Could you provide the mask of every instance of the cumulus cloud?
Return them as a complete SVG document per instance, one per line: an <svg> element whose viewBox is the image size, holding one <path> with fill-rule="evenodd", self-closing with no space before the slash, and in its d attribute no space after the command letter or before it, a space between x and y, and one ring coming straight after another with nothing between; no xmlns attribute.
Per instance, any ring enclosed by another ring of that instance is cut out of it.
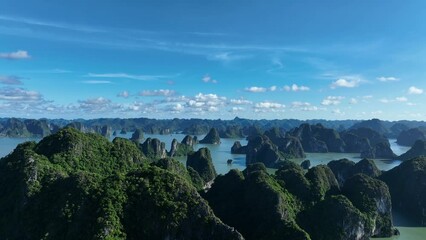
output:
<svg viewBox="0 0 426 240"><path fill-rule="evenodd" d="M245 91L255 93L272 92L276 91L277 89L278 91L278 87L276 86L272 86L267 88L265 87L260 87L254 86L252 87L248 87L244 89Z"/></svg>
<svg viewBox="0 0 426 240"><path fill-rule="evenodd" d="M124 91L120 92L118 95L117 93L117 97L128 98L130 94L129 93L128 91Z"/></svg>
<svg viewBox="0 0 426 240"><path fill-rule="evenodd" d="M409 100L405 97L397 97L393 99L391 99L383 98L379 100L381 103L385 103L386 105L386 103L401 102L406 102Z"/></svg>
<svg viewBox="0 0 426 240"><path fill-rule="evenodd" d="M326 98L322 100L321 104L325 106L333 105L337 105L341 103L341 99L342 100L345 98L341 96L327 96Z"/></svg>
<svg viewBox="0 0 426 240"><path fill-rule="evenodd" d="M297 84L293 84L290 86L286 85L285 87L284 85L284 90L289 92L290 91L296 92L301 91L309 91L310 89L309 87L303 86L298 86Z"/></svg>
<svg viewBox="0 0 426 240"><path fill-rule="evenodd" d="M229 103L231 104L238 105L247 105L252 104L252 101L247 100L240 98L242 99L230 99Z"/></svg>
<svg viewBox="0 0 426 240"><path fill-rule="evenodd" d="M351 98L349 102L351 104L357 104L358 102L359 101L355 98Z"/></svg>
<svg viewBox="0 0 426 240"><path fill-rule="evenodd" d="M394 77L388 77L380 76L382 77L378 77L377 80L381 82L391 82L398 81L401 79Z"/></svg>
<svg viewBox="0 0 426 240"><path fill-rule="evenodd" d="M15 52L4 53L0 53L0 58L7 59L15 60L22 59L27 59L31 58L27 51L21 50L19 50Z"/></svg>
<svg viewBox="0 0 426 240"><path fill-rule="evenodd" d="M0 82L1 84L10 85L21 85L22 83L21 78L17 76L0 76Z"/></svg>
<svg viewBox="0 0 426 240"><path fill-rule="evenodd" d="M411 86L408 90L408 92L409 94L418 95L423 93L423 89L418 88L414 86Z"/></svg>
<svg viewBox="0 0 426 240"><path fill-rule="evenodd" d="M293 108L302 107L311 106L311 104L307 102L306 102L294 101L296 102L292 102L292 104L291 104Z"/></svg>
<svg viewBox="0 0 426 240"><path fill-rule="evenodd" d="M341 87L347 88L351 88L358 87L361 82L361 79L356 77L345 77L347 78L342 78L338 79L331 84L330 87L333 89Z"/></svg>
<svg viewBox="0 0 426 240"><path fill-rule="evenodd" d="M96 98L92 98L84 100L79 100L78 103L79 104L77 107L71 106L69 107L73 110L79 110L90 113L112 112L114 112L120 108L120 105L116 104L113 104L109 99L102 97L98 97Z"/></svg>
<svg viewBox="0 0 426 240"><path fill-rule="evenodd" d="M32 91L21 88L1 88L0 91L0 100L2 100L12 102L39 102L44 101L43 97L40 93L36 91Z"/></svg>
<svg viewBox="0 0 426 240"><path fill-rule="evenodd" d="M231 107L233 108L229 109L229 112L234 113L241 112L245 110L245 108L241 107Z"/></svg>
<svg viewBox="0 0 426 240"><path fill-rule="evenodd" d="M208 83L217 83L218 81L214 79L209 75L205 75L202 79L203 82Z"/></svg>
<svg viewBox="0 0 426 240"><path fill-rule="evenodd" d="M264 101L262 102L256 103L253 108L255 112L273 112L282 111L284 110L285 106L286 105L274 102Z"/></svg>
<svg viewBox="0 0 426 240"><path fill-rule="evenodd" d="M249 87L245 88L245 91L249 92L256 93L266 92L267 90L267 88L262 87L258 87L254 86L253 87Z"/></svg>
<svg viewBox="0 0 426 240"><path fill-rule="evenodd" d="M176 103L176 104L169 105L168 104L164 110L167 112L174 113L180 113L184 111L185 109L184 105L180 103Z"/></svg>
<svg viewBox="0 0 426 240"><path fill-rule="evenodd" d="M140 92L139 95L140 96L171 96L175 95L176 92L174 90L164 89L161 89L157 90L145 90Z"/></svg>

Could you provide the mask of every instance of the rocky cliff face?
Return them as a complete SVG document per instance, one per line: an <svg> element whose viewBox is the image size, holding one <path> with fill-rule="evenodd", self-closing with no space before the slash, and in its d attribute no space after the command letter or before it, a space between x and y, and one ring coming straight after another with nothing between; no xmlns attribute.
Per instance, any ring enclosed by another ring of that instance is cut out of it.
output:
<svg viewBox="0 0 426 240"><path fill-rule="evenodd" d="M381 175L381 171L380 171L372 160L364 159L356 163L346 159L342 159L340 160L335 160L328 163L327 165L333 172L341 187L343 186L346 180L357 174L363 174L373 178L376 178Z"/></svg>
<svg viewBox="0 0 426 240"><path fill-rule="evenodd" d="M416 141L419 140L426 141L426 133L418 128L413 128L401 132L398 136L397 139L397 143L400 145L409 146L413 146Z"/></svg>
<svg viewBox="0 0 426 240"><path fill-rule="evenodd" d="M191 137L187 135L182 141L180 144L176 139L174 139L172 140L171 147L170 151L168 152L168 156L172 157L187 156L192 150L193 152L193 147L194 143L192 137Z"/></svg>
<svg viewBox="0 0 426 240"><path fill-rule="evenodd" d="M417 157L426 156L426 141L421 140L417 140L412 147L412 148L405 153L397 158L404 161L412 159Z"/></svg>
<svg viewBox="0 0 426 240"><path fill-rule="evenodd" d="M206 183L212 181L217 175L214 167L212 161L210 151L208 148L201 148L196 152L192 152L188 154L187 159L186 166L189 167L193 168L201 177Z"/></svg>
<svg viewBox="0 0 426 240"><path fill-rule="evenodd" d="M406 215L410 218L416 221L417 224L421 226L426 226L426 157L419 157L403 162L399 166L381 174L380 179L382 180L388 185L392 199L393 208Z"/></svg>
<svg viewBox="0 0 426 240"><path fill-rule="evenodd" d="M383 182L377 179L375 179L363 174L356 174L345 182L342 192L352 202L355 207L368 216L370 222L367 222L371 231L370 235L374 237L391 237L394 232L392 221L392 210L391 197L387 185Z"/></svg>
<svg viewBox="0 0 426 240"><path fill-rule="evenodd" d="M370 128L359 127L361 128L355 128L348 131L342 132L341 135L346 144L346 152L360 152L362 158L378 158L393 159L396 155L392 151L388 139L383 135L382 135Z"/></svg>
<svg viewBox="0 0 426 240"><path fill-rule="evenodd" d="M165 158L167 155L165 145L165 143L160 141L159 139L153 138L155 139L149 138L147 138L145 142L142 144L140 144L140 148L144 155L151 159L156 159Z"/></svg>
<svg viewBox="0 0 426 240"><path fill-rule="evenodd" d="M278 140L277 142L278 150L285 154L288 158L303 158L306 156L303 148L301 143L297 138L289 136Z"/></svg>
<svg viewBox="0 0 426 240"><path fill-rule="evenodd" d="M345 143L340 137L339 133L333 129L326 128L320 124L315 125L303 124L297 128L293 129L288 134L295 137L299 139L303 147L304 151L309 152L344 152L345 148Z"/></svg>
<svg viewBox="0 0 426 240"><path fill-rule="evenodd" d="M268 167L276 167L279 162L285 159L285 156L279 151L277 146L270 141L266 136L259 136L249 141L246 147L246 165L250 164L260 162L264 164Z"/></svg>
<svg viewBox="0 0 426 240"><path fill-rule="evenodd" d="M246 154L247 152L247 148L246 146L242 146L240 142L239 141L235 141L232 147L231 148L231 153L234 154Z"/></svg>
<svg viewBox="0 0 426 240"><path fill-rule="evenodd" d="M378 119L370 119L372 120L368 120L357 123L352 126L351 129L367 128L372 130L380 134L381 135L388 136L390 132L389 131L387 127L385 126L384 122Z"/></svg>
<svg viewBox="0 0 426 240"><path fill-rule="evenodd" d="M249 165L247 171L241 172L237 170L232 170L227 174L216 179L210 190L206 193L206 198L216 214L220 218L227 224L237 228L243 235L247 239L254 239L258 240L269 239L310 239L306 232L301 229L295 221L295 215L297 211L292 198L287 192L280 187L278 183L261 168L256 167L253 170Z"/></svg>
<svg viewBox="0 0 426 240"><path fill-rule="evenodd" d="M390 143L387 141L383 142L378 143L369 149L364 151L362 151L360 156L361 158L365 158L380 159L380 158L387 159L392 159L396 157L397 155L393 153L393 152L390 147Z"/></svg>
<svg viewBox="0 0 426 240"><path fill-rule="evenodd" d="M133 133L130 139L131 140L137 143L140 143L144 138L144 134L142 130L140 129L136 129Z"/></svg>
<svg viewBox="0 0 426 240"><path fill-rule="evenodd" d="M203 139L199 141L199 143L204 144L219 144L221 143L220 138L218 131L214 128L211 128L209 132Z"/></svg>
<svg viewBox="0 0 426 240"><path fill-rule="evenodd" d="M351 201L346 197L342 195L335 195L326 198L311 208L301 213L298 217L298 221L303 229L305 229L310 234L311 239L326 240L332 239L335 240L344 240L348 239L359 240L365 240L369 239L372 230L367 217L353 205Z"/></svg>

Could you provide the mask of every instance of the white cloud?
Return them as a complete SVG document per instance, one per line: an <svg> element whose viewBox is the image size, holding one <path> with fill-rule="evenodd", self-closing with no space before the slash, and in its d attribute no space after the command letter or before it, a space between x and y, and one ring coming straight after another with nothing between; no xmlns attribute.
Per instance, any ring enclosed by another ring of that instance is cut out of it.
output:
<svg viewBox="0 0 426 240"><path fill-rule="evenodd" d="M405 97L397 97L394 99L398 102L406 102L409 100Z"/></svg>
<svg viewBox="0 0 426 240"><path fill-rule="evenodd" d="M283 111L286 105L274 102L264 101L262 102L256 103L253 108L255 112L268 112L268 111L272 112Z"/></svg>
<svg viewBox="0 0 426 240"><path fill-rule="evenodd" d="M333 105L337 105L341 103L341 99L342 100L346 97L338 96L327 96L326 98L322 100L321 104L325 106Z"/></svg>
<svg viewBox="0 0 426 240"><path fill-rule="evenodd" d="M16 76L0 76L0 84L11 85L21 85L22 83L21 78Z"/></svg>
<svg viewBox="0 0 426 240"><path fill-rule="evenodd" d="M217 83L218 81L212 78L210 77L212 76L206 75L202 78L202 80L203 82L208 83Z"/></svg>
<svg viewBox="0 0 426 240"><path fill-rule="evenodd" d="M386 98L383 98L379 100L381 103L389 103L392 101Z"/></svg>
<svg viewBox="0 0 426 240"><path fill-rule="evenodd" d="M359 101L355 98L351 98L349 102L351 104L357 104L358 102Z"/></svg>
<svg viewBox="0 0 426 240"><path fill-rule="evenodd" d="M286 85L285 87L284 85L284 90L287 91L291 91L295 92L300 91L309 91L310 89L309 87L303 86L298 86L297 84L293 84L290 86Z"/></svg>
<svg viewBox="0 0 426 240"><path fill-rule="evenodd" d="M0 58L7 59L17 60L20 59L27 59L31 58L27 51L21 50L19 50L15 52L4 53L0 53Z"/></svg>
<svg viewBox="0 0 426 240"><path fill-rule="evenodd" d="M127 91L124 91L120 92L118 95L117 93L117 97L119 97L128 98L129 96L129 92Z"/></svg>
<svg viewBox="0 0 426 240"><path fill-rule="evenodd" d="M254 87L251 87L245 88L245 91L249 92L256 93L266 92L267 90L267 88L252 86Z"/></svg>
<svg viewBox="0 0 426 240"><path fill-rule="evenodd" d="M273 92L278 90L278 87L277 86L273 86L266 88L267 87L263 87L251 86L253 87L248 87L244 89L245 91L255 93L256 93Z"/></svg>
<svg viewBox="0 0 426 240"><path fill-rule="evenodd" d="M163 89L159 89L161 90L145 90L140 92L139 95L140 96L171 96L175 95L176 92L173 90Z"/></svg>
<svg viewBox="0 0 426 240"><path fill-rule="evenodd" d="M230 99L230 104L239 105L247 105L252 104L252 101L247 100L240 98L242 99Z"/></svg>
<svg viewBox="0 0 426 240"><path fill-rule="evenodd" d="M233 107L228 111L232 113L241 112L245 110L245 108L239 107Z"/></svg>
<svg viewBox="0 0 426 240"><path fill-rule="evenodd" d="M300 110L305 111L314 111L323 110L325 109L321 109L315 106L307 106L305 107L301 107Z"/></svg>
<svg viewBox="0 0 426 240"><path fill-rule="evenodd" d="M341 78L332 83L330 86L333 89L341 87L350 88L358 87L362 80L360 78L351 76L348 76L344 78Z"/></svg>
<svg viewBox="0 0 426 240"><path fill-rule="evenodd" d="M339 109L336 109L332 110L332 113L336 115L345 115L345 112L343 112Z"/></svg>
<svg viewBox="0 0 426 240"><path fill-rule="evenodd" d="M405 97L397 97L393 99L391 99L383 98L379 100L381 103L385 103L385 104L389 103L398 102L406 102L409 100Z"/></svg>
<svg viewBox="0 0 426 240"><path fill-rule="evenodd" d="M37 102L44 101L42 96L39 92L26 90L22 88L1 88L0 91L0 100L2 100L12 102Z"/></svg>
<svg viewBox="0 0 426 240"><path fill-rule="evenodd" d="M294 101L296 102L292 102L292 104L291 104L293 108L302 107L311 106L311 104L307 102L306 102Z"/></svg>
<svg viewBox="0 0 426 240"><path fill-rule="evenodd" d="M408 93L411 94L413 94L418 95L423 93L423 89L418 88L414 86L412 86L408 89Z"/></svg>
<svg viewBox="0 0 426 240"><path fill-rule="evenodd" d="M394 77L386 77L383 76L379 77L376 79L382 82L387 82L398 81L401 79Z"/></svg>

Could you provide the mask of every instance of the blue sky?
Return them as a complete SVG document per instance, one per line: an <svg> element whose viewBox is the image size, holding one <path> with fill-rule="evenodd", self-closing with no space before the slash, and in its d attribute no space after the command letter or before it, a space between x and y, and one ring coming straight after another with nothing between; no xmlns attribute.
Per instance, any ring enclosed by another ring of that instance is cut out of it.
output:
<svg viewBox="0 0 426 240"><path fill-rule="evenodd" d="M381 0L344 1L340 0L264 1L125 1L42 1L0 0L0 117L53 118L143 117L154 118L188 118L231 119L236 116L255 119L282 119L286 118L309 119L369 119L374 117L391 120L407 119L426 120L426 78L426 1L418 0L407 1Z"/></svg>

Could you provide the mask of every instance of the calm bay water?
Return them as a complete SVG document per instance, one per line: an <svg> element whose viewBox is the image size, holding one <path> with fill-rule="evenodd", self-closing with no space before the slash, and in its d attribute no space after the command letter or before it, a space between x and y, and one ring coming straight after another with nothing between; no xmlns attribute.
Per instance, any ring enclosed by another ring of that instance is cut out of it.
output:
<svg viewBox="0 0 426 240"><path fill-rule="evenodd" d="M203 147L207 147L210 149L214 165L218 174L225 174L231 169L245 170L245 155L237 154L231 154L230 150L235 140L240 141L242 145L246 145L247 141L244 139L221 139L221 145L199 144L195 145L195 151ZM345 158L357 162L361 160L358 153L307 153L305 159L294 159L293 161L300 164L303 160L308 159L311 161L311 165L314 166L321 164L326 164L330 161ZM426 239L426 227L408 227L398 215L394 214L394 219L395 225L405 227L397 227L402 235L385 239L389 240L422 240ZM27 141L38 141L41 139L15 138L0 138L0 157L3 157L10 153L18 144ZM166 149L170 151L171 142L175 137L179 142L186 136L182 134L160 135L158 134L145 134L145 138L157 138L166 144ZM378 168L382 170L388 170L398 165L402 162L398 160L390 160L376 159L375 162ZM389 139L391 147L395 154L400 155L410 149L409 148L396 144L396 139ZM117 137L130 138L132 133L128 133L124 135L119 134ZM186 157L175 158L185 164L186 160ZM228 159L232 159L233 163L230 165L226 164ZM205 135L198 135L198 139L202 139ZM111 141L114 137L113 135L110 139ZM380 240L382 238L374 238Z"/></svg>

